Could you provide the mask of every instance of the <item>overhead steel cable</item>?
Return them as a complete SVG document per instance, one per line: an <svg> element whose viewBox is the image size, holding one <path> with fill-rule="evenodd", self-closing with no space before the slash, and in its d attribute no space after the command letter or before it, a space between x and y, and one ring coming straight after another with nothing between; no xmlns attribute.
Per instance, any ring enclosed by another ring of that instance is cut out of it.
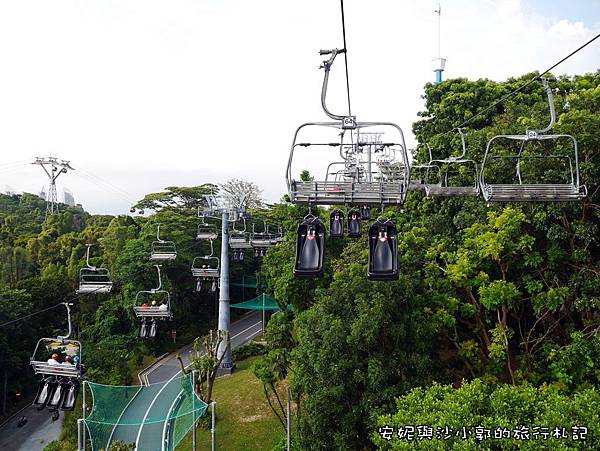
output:
<svg viewBox="0 0 600 451"><path fill-rule="evenodd" d="M53 309L63 305L63 303L60 303L46 308L18 318L9 321L2 324L0 324L0 327L2 327L21 321ZM69 302L71 301L67 301L65 302Z"/></svg>
<svg viewBox="0 0 600 451"><path fill-rule="evenodd" d="M598 34L557 62L521 86L507 94L491 105L480 111L451 130L448 133L456 131L475 119L521 91L567 60L600 37L600 32Z"/></svg>
<svg viewBox="0 0 600 451"><path fill-rule="evenodd" d="M350 90L349 83L348 60L347 56L348 52L347 53L346 34L345 22L344 7L344 1L340 0L341 8L342 31L343 33L343 44L344 52L345 66L346 86L347 92L348 112L349 116L352 116L351 109Z"/></svg>

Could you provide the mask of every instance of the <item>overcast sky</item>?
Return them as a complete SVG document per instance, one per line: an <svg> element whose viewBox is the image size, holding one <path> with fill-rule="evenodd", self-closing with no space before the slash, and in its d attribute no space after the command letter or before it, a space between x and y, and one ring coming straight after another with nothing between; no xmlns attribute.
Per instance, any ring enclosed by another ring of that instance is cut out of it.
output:
<svg viewBox="0 0 600 451"><path fill-rule="evenodd" d="M92 213L122 213L146 193L160 191L167 186L222 182L235 177L257 182L267 200L277 201L285 191L284 174L294 129L303 122L326 119L320 107L321 70L318 49L342 47L339 0L161 0L60 0L0 0L0 192L8 185L15 191L37 192L48 183L40 168L26 164L36 156L50 155L69 160L76 170L58 178L59 198L65 186ZM546 68L600 31L600 0L447 0L442 2L442 56L448 58L444 78L462 77L500 79ZM359 120L393 121L404 129L409 147L415 143L410 129L422 107L423 84L434 79L431 60L437 56L437 19L434 13L437 2L429 0L345 0L352 108ZM600 42L596 42L559 68L554 74L591 72L600 67ZM343 58L332 71L330 107L344 106Z"/></svg>

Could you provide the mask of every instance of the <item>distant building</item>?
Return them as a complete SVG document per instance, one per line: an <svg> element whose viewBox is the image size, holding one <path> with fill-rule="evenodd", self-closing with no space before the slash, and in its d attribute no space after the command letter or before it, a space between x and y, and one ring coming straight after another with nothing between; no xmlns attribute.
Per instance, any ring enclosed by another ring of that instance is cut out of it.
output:
<svg viewBox="0 0 600 451"><path fill-rule="evenodd" d="M69 206L73 206L75 205L75 201L74 196L72 192L66 188L63 190L64 202L65 204Z"/></svg>

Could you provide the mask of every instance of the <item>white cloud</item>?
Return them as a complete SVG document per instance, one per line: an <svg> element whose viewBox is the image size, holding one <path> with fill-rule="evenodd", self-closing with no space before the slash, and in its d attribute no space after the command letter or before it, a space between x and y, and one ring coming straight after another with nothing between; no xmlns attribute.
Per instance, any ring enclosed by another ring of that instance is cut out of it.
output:
<svg viewBox="0 0 600 451"><path fill-rule="evenodd" d="M71 173L66 176L77 200L94 212L120 212L145 193L175 184L194 184L243 176L258 183L270 200L277 200L285 190L283 176L293 132L301 122L324 119L319 99L322 76L317 49L342 46L338 2L265 0L253 2L239 0L115 1L32 1L0 2L0 59L4 64L0 76L0 163L51 154L71 160L74 167L83 167L129 192L126 200ZM422 104L423 83L434 80L430 62L437 52L435 1L376 1L345 0L353 110L361 120L391 120L401 125L408 136ZM491 78L499 80L549 66L593 35L592 30L582 22L553 21L529 10L526 2L515 0L488 2L455 0L442 2L442 53L448 60L445 77ZM46 182L37 167L18 173L0 172L0 187L9 184L17 190L37 191ZM595 70L600 53L596 44L560 67L557 73L576 73ZM338 60L332 74L330 104L335 111L345 106L342 60Z"/></svg>

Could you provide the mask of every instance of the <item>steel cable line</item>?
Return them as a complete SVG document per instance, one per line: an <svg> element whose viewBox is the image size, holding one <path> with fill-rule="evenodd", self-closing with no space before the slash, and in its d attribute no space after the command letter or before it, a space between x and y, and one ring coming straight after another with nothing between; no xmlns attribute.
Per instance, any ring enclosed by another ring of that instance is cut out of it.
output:
<svg viewBox="0 0 600 451"><path fill-rule="evenodd" d="M492 109L509 98L513 96L544 76L546 74L573 56L600 37L600 32L598 34L551 66L521 86L502 97L491 105L480 111L451 130L445 133L450 133L456 131L484 113Z"/></svg>
<svg viewBox="0 0 600 451"><path fill-rule="evenodd" d="M345 17L344 12L344 1L340 0L342 25L343 43L344 53L345 65L346 87L347 91L348 113L350 117L352 115L351 110L350 92L349 81L348 65L346 37Z"/></svg>

